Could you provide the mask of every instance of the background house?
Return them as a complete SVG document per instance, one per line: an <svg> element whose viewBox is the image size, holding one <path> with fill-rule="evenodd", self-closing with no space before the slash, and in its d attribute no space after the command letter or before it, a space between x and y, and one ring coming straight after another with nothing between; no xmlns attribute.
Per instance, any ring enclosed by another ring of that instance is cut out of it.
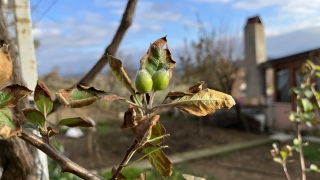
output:
<svg viewBox="0 0 320 180"><path fill-rule="evenodd" d="M306 62L307 59L312 59L320 62L320 51L314 49L307 51L298 53L275 59L267 59L265 42L264 27L259 16L255 16L247 19L246 24L244 29L245 59L243 63L243 67L238 74L239 74L238 79L235 84L233 91L233 95L248 113L260 114L260 120L264 126L278 130L286 128L291 128L292 124L288 119L288 114L294 106L294 96L290 96L288 93L290 88L299 85L300 80L299 71L302 64Z"/></svg>

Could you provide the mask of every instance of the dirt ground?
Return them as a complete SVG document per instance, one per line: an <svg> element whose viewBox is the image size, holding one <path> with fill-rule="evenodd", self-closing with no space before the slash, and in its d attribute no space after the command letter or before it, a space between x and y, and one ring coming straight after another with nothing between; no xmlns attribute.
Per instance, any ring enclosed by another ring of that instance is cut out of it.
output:
<svg viewBox="0 0 320 180"><path fill-rule="evenodd" d="M233 179L242 180L270 180L268 179L280 180L285 179L282 168L279 164L273 162L270 154L271 144L240 151L204 159L201 159L187 163L187 167L193 173L197 175L202 175L202 177L214 177L219 180L229 180ZM119 164L126 150L133 141L131 130L120 130L121 122L113 122L112 128L108 128L107 134L99 131L92 135L93 143L92 148L88 147L88 143L91 136L87 134L79 139L67 139L60 135L55 138L65 146L65 154L72 160L89 169L96 169L109 167ZM267 135L246 133L234 130L219 129L203 124L201 128L197 119L193 120L171 119L161 118L160 121L165 127L171 137L167 137L163 145L169 145L170 148L164 149L165 154L171 154L209 147L244 141L247 141ZM288 170L292 175L292 179L297 179L299 171L299 164L298 157L294 156L295 162L288 165ZM308 180L320 180L320 174L312 173L308 173ZM306 161L308 167L312 162L320 167L320 162ZM90 154L90 149L93 152Z"/></svg>

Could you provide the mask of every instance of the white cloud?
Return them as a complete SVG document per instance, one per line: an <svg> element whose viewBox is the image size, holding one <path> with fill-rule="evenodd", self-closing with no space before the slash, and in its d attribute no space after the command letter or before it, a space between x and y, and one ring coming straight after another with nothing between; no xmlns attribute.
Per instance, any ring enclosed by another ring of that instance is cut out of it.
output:
<svg viewBox="0 0 320 180"><path fill-rule="evenodd" d="M163 29L161 26L157 25L153 25L149 27L151 28L150 29L154 31L162 31Z"/></svg>

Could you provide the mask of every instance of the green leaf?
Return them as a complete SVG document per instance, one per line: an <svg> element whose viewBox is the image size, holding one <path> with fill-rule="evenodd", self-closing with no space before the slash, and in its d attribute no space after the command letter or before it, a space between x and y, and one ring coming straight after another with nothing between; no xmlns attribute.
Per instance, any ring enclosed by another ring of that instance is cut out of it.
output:
<svg viewBox="0 0 320 180"><path fill-rule="evenodd" d="M13 84L6 87L0 91L0 108L5 107L12 107L16 106L16 105L20 99L32 93L32 91L25 87L17 84Z"/></svg>
<svg viewBox="0 0 320 180"><path fill-rule="evenodd" d="M152 127L152 131L151 135L150 140L164 135L166 134L166 130L165 130L164 126L157 121L157 123L153 126ZM158 145L162 143L163 141L164 143L164 138L160 138L162 139L158 139L151 142L153 144Z"/></svg>
<svg viewBox="0 0 320 180"><path fill-rule="evenodd" d="M38 130L38 126L34 124L31 123L27 123L22 126L22 127L27 129Z"/></svg>
<svg viewBox="0 0 320 180"><path fill-rule="evenodd" d="M313 96L313 92L309 89L305 89L303 92L305 97L308 98L314 97Z"/></svg>
<svg viewBox="0 0 320 180"><path fill-rule="evenodd" d="M142 154L146 155L147 154L153 151L155 151L146 157L150 163L161 175L161 176L165 178L170 177L172 173L171 169L173 166L169 159L167 157L161 149L158 149L159 147L150 143L146 143L140 150Z"/></svg>
<svg viewBox="0 0 320 180"><path fill-rule="evenodd" d="M14 136L18 136L21 135L22 128L17 119L9 108L5 107L0 109L0 140L7 139Z"/></svg>
<svg viewBox="0 0 320 180"><path fill-rule="evenodd" d="M89 105L100 99L101 100L105 100L109 101L116 100L121 100L125 101L126 99L115 95L111 93L105 92L101 90L95 89L94 87L90 87L79 85L77 85L70 89L63 89L59 90L56 94L57 98L65 107L78 108Z"/></svg>
<svg viewBox="0 0 320 180"><path fill-rule="evenodd" d="M288 152L281 150L280 153L281 157L284 159L288 157Z"/></svg>
<svg viewBox="0 0 320 180"><path fill-rule="evenodd" d="M62 126L62 125L70 127L94 127L94 125L92 121L91 120L79 117L74 117L76 118L68 118L60 120L58 124L56 125L58 126Z"/></svg>
<svg viewBox="0 0 320 180"><path fill-rule="evenodd" d="M217 91L209 89L204 89L197 93L191 95L187 95L174 99L170 104L162 105L163 106L172 106L180 109L194 115L199 116L204 116L209 114L213 114L217 108L218 109L231 108L235 103L234 99L230 95Z"/></svg>
<svg viewBox="0 0 320 180"><path fill-rule="evenodd" d="M170 78L171 78L172 70L176 67L176 63L173 58L170 51L168 46L166 37L162 37L157 40L152 44L150 46L146 55L141 58L140 63L140 69L145 69L152 75L157 71L166 68L168 68L170 74ZM167 48L163 49L163 47L165 44Z"/></svg>
<svg viewBox="0 0 320 180"><path fill-rule="evenodd" d="M312 164L310 166L310 170L320 173L320 169L316 166L318 165Z"/></svg>
<svg viewBox="0 0 320 180"><path fill-rule="evenodd" d="M290 121L295 121L297 114L298 113L292 111L290 112L288 117Z"/></svg>
<svg viewBox="0 0 320 180"><path fill-rule="evenodd" d="M26 108L22 110L24 114L24 115L28 121L40 127L40 129L44 129L45 124L45 120L46 120L43 114L38 110L34 108Z"/></svg>
<svg viewBox="0 0 320 180"><path fill-rule="evenodd" d="M301 104L302 102L304 112L312 112L313 110L313 105L308 98L302 98L301 100Z"/></svg>
<svg viewBox="0 0 320 180"><path fill-rule="evenodd" d="M320 77L320 72L317 72L315 73L317 77Z"/></svg>
<svg viewBox="0 0 320 180"><path fill-rule="evenodd" d="M37 83L34 94L34 101L36 106L41 113L45 116L51 112L53 105L53 103L51 99L51 95L50 91L46 85L42 82L38 80Z"/></svg>
<svg viewBox="0 0 320 180"><path fill-rule="evenodd" d="M135 95L135 89L130 79L124 69L122 65L122 62L118 59L110 55L106 55L108 59L110 67L111 70L114 75L129 91L132 95Z"/></svg>

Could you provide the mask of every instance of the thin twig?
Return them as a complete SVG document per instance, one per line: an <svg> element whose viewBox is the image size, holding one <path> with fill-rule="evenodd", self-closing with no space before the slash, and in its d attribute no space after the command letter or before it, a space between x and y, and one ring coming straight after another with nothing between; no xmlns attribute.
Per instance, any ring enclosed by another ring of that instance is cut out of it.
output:
<svg viewBox="0 0 320 180"><path fill-rule="evenodd" d="M73 174L81 178L91 180L105 180L105 179L91 172L77 164L69 159L63 154L51 145L43 140L42 138L34 134L27 130L23 129L20 138L39 149L46 154L60 165L62 169L61 172L68 172Z"/></svg>
<svg viewBox="0 0 320 180"><path fill-rule="evenodd" d="M132 153L133 152L134 152L137 148L138 141L136 139L131 146L132 147L128 148L126 153L125 156L124 156L122 161L118 167L115 173L113 173L113 176L107 180L115 180L122 170L123 169L125 164Z"/></svg>
<svg viewBox="0 0 320 180"><path fill-rule="evenodd" d="M298 148L300 157L301 171L302 171L301 174L302 180L306 180L305 166L305 162L303 153L302 142L301 132L300 125L297 121L295 124L296 124L296 129L297 137L300 143L299 142ZM300 108L298 110L298 106L297 108L297 112L301 111L299 110Z"/></svg>
<svg viewBox="0 0 320 180"><path fill-rule="evenodd" d="M287 170L286 163L282 163L284 173L285 173L287 180L291 180L290 176Z"/></svg>

